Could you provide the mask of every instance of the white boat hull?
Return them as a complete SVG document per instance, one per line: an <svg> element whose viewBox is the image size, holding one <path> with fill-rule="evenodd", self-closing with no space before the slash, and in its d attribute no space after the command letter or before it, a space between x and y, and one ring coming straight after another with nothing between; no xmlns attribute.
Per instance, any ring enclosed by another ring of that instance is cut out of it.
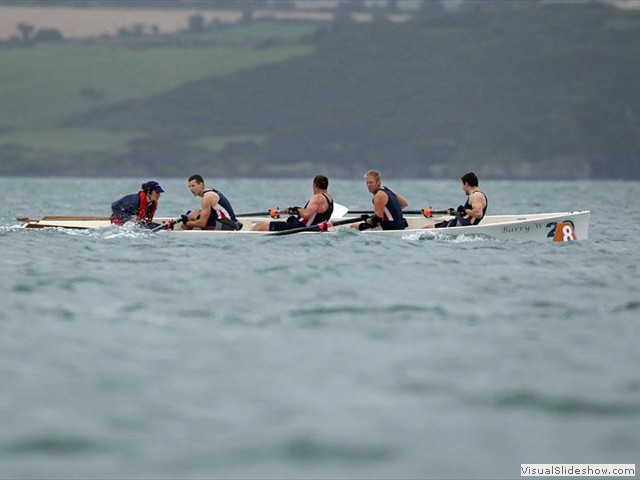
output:
<svg viewBox="0 0 640 480"><path fill-rule="evenodd" d="M590 211L572 211L568 212L512 215L487 215L479 225L443 228L430 228L436 223L453 217L444 216L431 218L416 216L407 217L409 227L404 230L384 230L375 229L362 231L352 230L366 236L371 235L390 237L410 238L448 236L480 236L504 240L539 241L563 241L586 240L588 236L590 215ZM113 227L107 217L98 217L48 216L37 220L20 219L24 228L46 228L91 229ZM255 232L250 229L259 221L267 220L263 217L248 217L237 219L243 223L243 229L236 231L187 230L181 230L178 223L175 229L158 232L164 235L171 234L207 236L244 235L267 235L271 232ZM351 225L344 225L330 229L329 233L344 229L349 229ZM159 223L168 219L156 219ZM308 232L315 234L319 232Z"/></svg>
<svg viewBox="0 0 640 480"><path fill-rule="evenodd" d="M590 215L590 211L572 211L568 212L514 215L494 215L486 216L479 225L443 228L424 228L442 220L442 217L435 220L415 217L408 219L409 227L402 231L382 231L370 230L361 232L366 235L371 234L404 237L439 236L443 235L456 237L464 235L471 236L481 236L503 240L538 241L554 241L558 242L584 240L588 238Z"/></svg>

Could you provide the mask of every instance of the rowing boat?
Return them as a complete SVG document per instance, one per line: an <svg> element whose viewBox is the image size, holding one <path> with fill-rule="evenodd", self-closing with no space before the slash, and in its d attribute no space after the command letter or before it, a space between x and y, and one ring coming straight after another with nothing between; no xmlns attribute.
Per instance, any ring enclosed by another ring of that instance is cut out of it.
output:
<svg viewBox="0 0 640 480"><path fill-rule="evenodd" d="M404 230L366 230L358 233L366 236L377 235L384 237L404 237L402 238L477 236L503 240L552 241L559 242L588 239L590 211L569 211L568 212L506 215L486 215L479 225L443 228L431 228L435 223L452 218L451 216L442 216L427 218L420 216L406 216L408 228ZM37 228L92 229L112 227L108 217L46 216L39 219L18 218L24 228ZM182 230L178 223L173 230L164 230L157 233L206 236L235 235L268 235L272 232L255 232L250 229L259 221L264 220L264 217L238 217L243 226L239 231ZM349 224L329 228L328 233L334 233L338 230L349 228ZM338 220L353 218L355 223L358 218L345 216ZM166 222L169 218L159 218L158 223ZM315 234L319 232L309 232Z"/></svg>

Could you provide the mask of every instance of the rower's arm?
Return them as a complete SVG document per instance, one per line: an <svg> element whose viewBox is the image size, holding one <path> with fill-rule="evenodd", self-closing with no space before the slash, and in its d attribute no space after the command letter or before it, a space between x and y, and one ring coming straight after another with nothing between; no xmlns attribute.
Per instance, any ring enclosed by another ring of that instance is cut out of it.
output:
<svg viewBox="0 0 640 480"><path fill-rule="evenodd" d="M471 195L469 199L472 208L466 210L471 217L476 218L482 218L483 214L484 204L484 197L481 193L477 192Z"/></svg>
<svg viewBox="0 0 640 480"><path fill-rule="evenodd" d="M310 199L308 204L306 208L298 208L298 215L306 220L310 218L317 213L321 206L320 198L324 198L320 195L313 195Z"/></svg>
<svg viewBox="0 0 640 480"><path fill-rule="evenodd" d="M191 220L187 222L186 226L189 228L206 228L211 211L219 201L220 197L214 191L203 196L202 201L202 208L200 212L200 216L195 220Z"/></svg>
<svg viewBox="0 0 640 480"><path fill-rule="evenodd" d="M373 198L374 212L376 216L380 218L384 218L384 209L388 201L388 195L383 191L378 191Z"/></svg>

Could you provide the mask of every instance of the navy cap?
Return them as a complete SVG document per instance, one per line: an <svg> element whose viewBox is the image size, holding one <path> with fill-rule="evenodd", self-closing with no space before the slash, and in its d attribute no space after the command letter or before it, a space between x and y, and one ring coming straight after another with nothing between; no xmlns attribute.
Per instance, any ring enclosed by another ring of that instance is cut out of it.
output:
<svg viewBox="0 0 640 480"><path fill-rule="evenodd" d="M154 191L158 193L163 193L164 191L158 182L152 180L147 182L142 186L146 189Z"/></svg>

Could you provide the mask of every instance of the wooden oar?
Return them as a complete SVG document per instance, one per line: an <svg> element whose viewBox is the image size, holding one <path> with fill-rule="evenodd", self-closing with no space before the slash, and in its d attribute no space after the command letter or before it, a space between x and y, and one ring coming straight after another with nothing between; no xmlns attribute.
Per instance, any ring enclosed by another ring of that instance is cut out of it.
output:
<svg viewBox="0 0 640 480"><path fill-rule="evenodd" d="M266 211L253 212L236 214L236 217L270 216L272 218L279 218L281 214L286 214L286 211L280 210L280 206ZM332 218L341 218L345 216L349 211L348 207L345 206L338 203L334 202L334 208Z"/></svg>
<svg viewBox="0 0 640 480"><path fill-rule="evenodd" d="M335 226L344 225L352 223L360 222L366 219L368 217L365 215L360 216L360 217L334 221L325 221L318 224L306 227L302 227L286 230L273 232L268 235L276 236L289 235L298 233L309 232L324 232L331 228Z"/></svg>
<svg viewBox="0 0 640 480"><path fill-rule="evenodd" d="M415 214L419 215L420 214L428 218L434 215L453 215L453 209L441 210L434 210L430 208L426 208L421 210L403 210L402 213L405 214ZM350 210L350 213L357 214L365 214L372 215L376 212L369 210L370 211L360 210Z"/></svg>
<svg viewBox="0 0 640 480"><path fill-rule="evenodd" d="M32 221L110 221L110 217L96 216L45 216L41 218L36 220L29 220ZM16 217L17 220L22 221L23 217Z"/></svg>
<svg viewBox="0 0 640 480"><path fill-rule="evenodd" d="M16 217L16 220L23 224L24 228L32 228L36 229L60 227L60 228L84 230L92 228L92 227L81 225L69 225L64 222L106 222L110 221L110 217L84 216L45 216L38 219L32 219L28 217ZM53 223L46 223L48 222L55 222Z"/></svg>
<svg viewBox="0 0 640 480"><path fill-rule="evenodd" d="M87 230L91 228L87 227L77 226L72 226L68 225L62 226L43 224L38 223L38 221L34 221L32 222L27 222L23 224L23 227L29 229L33 229L56 228L63 228L69 230Z"/></svg>

